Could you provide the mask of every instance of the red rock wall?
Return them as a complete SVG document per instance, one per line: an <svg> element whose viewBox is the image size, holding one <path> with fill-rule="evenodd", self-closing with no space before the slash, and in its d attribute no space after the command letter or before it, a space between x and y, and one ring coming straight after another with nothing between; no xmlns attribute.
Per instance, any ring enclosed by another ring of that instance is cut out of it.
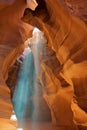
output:
<svg viewBox="0 0 87 130"><path fill-rule="evenodd" d="M58 75L64 79L67 83L68 84L66 88L63 88L65 86L61 86L62 88L59 92L54 95L52 99L51 100L51 96L48 96L45 98L50 105L49 106L53 113L52 114L57 122L57 124L63 124L68 125L73 124L73 115L76 124L85 125L86 125L87 120L87 116L86 112L83 112L83 110L87 110L85 106L87 106L85 101L84 103L84 99L87 100L86 96L87 94L86 88L87 90L86 83L86 77L87 73L86 69L87 59L86 52L87 54L87 27L85 23L79 19L69 14L63 7L58 0L55 0L55 2L51 0L45 0L46 4L46 6L44 6L44 9L39 7L35 12L29 12L29 13L25 18L24 16L24 21L28 22L33 25L38 27L42 30L43 30L48 40L48 44L56 53L57 58L60 63L62 68L58 73ZM66 115L66 119L63 118L65 113L69 113L67 114ZM60 117L56 114L60 111ZM79 91L81 90L85 90L83 92ZM58 76L58 80L61 82L59 78ZM76 96L74 101L74 95ZM44 68L46 69L47 64ZM57 101L59 98L59 102ZM78 104L76 103L78 100ZM48 76L51 77L51 75ZM56 76L57 78L57 73ZM86 116L81 116L84 115ZM83 117L82 119L80 118ZM70 121L72 122L67 122Z"/></svg>
<svg viewBox="0 0 87 130"><path fill-rule="evenodd" d="M0 6L1 10L0 11L0 64L1 70L0 75L0 79L1 85L0 83L2 93L1 94L1 99L4 99L0 103L3 104L1 109L0 110L1 112L3 107L7 109L3 109L4 113L2 117L2 111L0 117L2 122L1 126L1 130L4 130L7 125L9 126L8 129L11 128L15 130L16 129L15 125L11 125L10 122L9 118L11 114L13 109L11 103L7 103L6 98L9 102L10 98L10 94L8 89L5 83L5 79L7 78L7 72L9 68L14 62L16 58L22 50L23 49L22 45L18 45L24 42L26 38L30 36L31 34L31 30L34 28L30 25L36 26L40 28L44 32L46 36L48 41L48 45L54 50L56 54L53 58L57 57L57 59L60 64L57 64L59 65L55 67L55 72L53 71L54 67L55 66L50 66L44 62L42 65L42 69L46 74L47 84L49 80L51 84L45 86L49 88L49 93L51 89L54 93L49 96L45 91L44 97L47 102L52 114L53 123L54 121L57 125L61 125L61 124L65 125L72 126L75 124L86 125L87 125L87 107L86 109L87 104L86 99L87 101L87 89L86 85L87 71L87 55L86 57L87 49L87 27L85 23L79 19L69 14L63 7L60 3L59 0L55 0L55 2L52 0L45 0L46 5L44 4L39 4L44 7L41 7L37 8L35 12L30 11L28 15L23 18L22 19L27 22L31 24L31 25L25 23L21 20L22 15L23 17L24 10L27 6L27 4L22 0L17 0L11 5L5 4L1 3ZM4 92L6 91L7 98L4 97ZM6 123L6 126L4 126L4 119ZM55 91L54 86L56 86L55 88L59 88ZM64 114L66 118L64 120ZM73 122L73 116L74 118L74 124ZM5 88L6 90L4 90L4 86ZM17 51L20 50L20 52ZM50 59L49 62L51 62ZM39 0L37 1L40 2ZM43 2L45 1L40 1ZM61 69L58 68L60 67ZM4 75L4 80L3 78Z"/></svg>
<svg viewBox="0 0 87 130"><path fill-rule="evenodd" d="M25 8L29 8L28 7L35 9L36 5L34 2L31 4L32 1L30 1L30 3L31 5L28 5L27 1L23 0L7 1L2 0L1 2L0 0L0 130L16 130L17 128L17 126L16 121L14 121L10 120L10 118L13 113L13 107L11 101L11 96L10 91L7 86L5 82L5 81L7 78L8 70L12 65L23 50L23 43L27 37L29 37L31 34L32 26L28 24L22 22L21 18L22 18ZM33 5L34 3L34 6L31 6Z"/></svg>

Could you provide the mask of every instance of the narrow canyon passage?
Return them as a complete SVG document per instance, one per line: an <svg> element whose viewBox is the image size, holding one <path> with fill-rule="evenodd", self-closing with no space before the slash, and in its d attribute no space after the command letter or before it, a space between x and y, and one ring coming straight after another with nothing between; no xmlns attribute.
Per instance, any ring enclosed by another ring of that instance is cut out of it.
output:
<svg viewBox="0 0 87 130"><path fill-rule="evenodd" d="M0 0L0 130L50 130L87 130L87 7L87 0L54 0L56 1L50 0Z"/></svg>
<svg viewBox="0 0 87 130"><path fill-rule="evenodd" d="M52 121L51 115L52 111L50 111L50 107L48 103L51 103L49 99L49 98L53 98L54 93L57 93L57 88L53 86L48 83L46 85L46 81L41 79L45 78L43 74L44 73L43 68L44 63L48 61L50 66L50 62L53 59L49 60L49 58L57 58L54 51L46 45L47 40L46 39L43 32L41 32L38 28L34 28L33 32L32 33L33 36L26 41L25 42L25 43L27 46L21 56L19 56L18 61L19 62L21 63L16 86L15 87L15 88L12 100L14 108L15 113L18 120L18 126L19 130L30 130L28 129L35 130L41 130L39 129L45 130L43 129L52 130L79 130L78 127L74 126L74 124L71 126L69 126L69 124L65 126L59 125L61 126L57 126L54 122L53 124ZM59 95L60 101L60 105L59 107L61 110L62 104L65 104L67 108L67 103L68 99L66 102L60 97L63 95ZM60 94L66 95L67 90L69 91L70 88L63 91L62 92L59 86ZM44 95L48 95L48 101L47 103L43 97L43 93ZM58 60L56 59L57 65L59 65ZM67 85L65 81L62 82L65 82L64 85ZM67 116L69 116L70 112L69 115L67 112Z"/></svg>
<svg viewBox="0 0 87 130"><path fill-rule="evenodd" d="M51 58L51 55L56 57L54 51L51 50L46 44L47 41L45 37L43 32L41 32L38 28L34 28L33 32L32 33L33 36L26 41L24 42L28 45L27 46L22 55L18 58L18 62L20 62L20 70L18 75L17 84L16 84L12 100L14 108L15 113L18 120L18 128L20 129L27 130L31 129L32 130L38 130L42 129L43 130L45 129L50 130L66 130L64 129L71 130L78 130L78 128L73 125L74 126L58 126L52 123L51 114L50 107L49 109L48 104L43 97L43 93L45 95L49 95L51 99L52 97L57 91L57 89L53 87L48 84L46 87L45 80L41 80L42 75L43 77L43 72L44 72L41 66L44 62L45 61L46 63L46 59ZM23 58L21 62L20 59L20 58ZM64 104L64 102L62 99L62 103ZM63 92L66 93L66 92L67 91ZM48 100L49 102L49 97ZM46 78L45 76L44 78Z"/></svg>

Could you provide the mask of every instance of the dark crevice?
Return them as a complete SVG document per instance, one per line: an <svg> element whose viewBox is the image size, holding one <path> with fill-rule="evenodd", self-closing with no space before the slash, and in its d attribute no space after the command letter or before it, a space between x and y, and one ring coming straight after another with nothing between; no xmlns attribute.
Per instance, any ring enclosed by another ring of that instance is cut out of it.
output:
<svg viewBox="0 0 87 130"><path fill-rule="evenodd" d="M27 15L29 15L33 17L37 17L43 20L43 22L47 22L48 21L50 16L49 15L48 10L46 4L44 0L37 0L38 5L35 10L35 11L32 10L28 8L26 8L24 12L24 16L23 17L25 17Z"/></svg>

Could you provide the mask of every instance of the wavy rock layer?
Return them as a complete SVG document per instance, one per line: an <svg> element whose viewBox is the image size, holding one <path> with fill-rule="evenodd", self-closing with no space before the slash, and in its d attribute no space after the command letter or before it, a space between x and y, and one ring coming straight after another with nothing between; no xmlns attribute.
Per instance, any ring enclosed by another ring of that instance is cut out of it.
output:
<svg viewBox="0 0 87 130"><path fill-rule="evenodd" d="M24 46L23 43L27 37L29 37L31 33L30 31L32 30L32 26L23 22L22 22L21 18L23 15L25 8L27 8L29 7L34 9L36 6L35 1L32 1L31 0L29 5L28 4L29 1L19 0L10 0L6 1L2 0L0 2L0 123L0 129L3 130L16 130L17 128L16 122L11 120L10 119L10 118L13 113L13 107L11 101L11 96L10 91L5 83L6 78L7 80L8 71L9 69L23 50ZM32 2L34 3L30 3ZM34 4L34 7L33 5Z"/></svg>
<svg viewBox="0 0 87 130"><path fill-rule="evenodd" d="M0 2L0 40L0 69L1 67L0 74L0 96L1 100L0 103L2 107L0 107L0 120L2 123L0 126L1 130L6 130L8 125L8 130L15 130L16 126L9 120L13 110L12 105L10 99L10 93L4 81L7 79L7 74L8 70L12 65L15 61L18 56L22 51L24 47L21 43L25 41L27 37L31 36L31 31L33 28L31 25L35 26L41 29L45 34L48 41L48 48L51 47L55 51L55 55L48 55L48 58L42 62L42 71L41 76L46 78L41 78L40 80L42 84L45 88L44 94L44 98L46 101L50 109L53 122L58 125L70 126L73 130L77 129L75 125L87 126L87 88L87 54L86 56L87 50L87 27L85 23L79 19L73 16L66 11L62 5L59 0L55 0L55 2L52 0L41 0L43 1L37 0L39 5L36 9L36 11L28 11L27 15L23 16L25 8L28 7L24 0L16 0L11 6L6 3ZM86 6L86 0L83 3L79 0L75 4L74 0L66 0L65 2L70 9L83 19L84 16L86 22L86 8L82 8ZM7 123L4 126L4 121ZM25 21L26 23L22 22ZM45 82L44 86L43 84Z"/></svg>
<svg viewBox="0 0 87 130"><path fill-rule="evenodd" d="M49 46L56 52L56 56L60 64L61 68L61 69L56 75L56 76L61 83L61 88L59 92L59 90L54 94L50 95L52 96L45 95L45 98L48 103L53 115L53 120L57 120L55 121L60 124L71 125L72 127L73 118L74 116L74 122L79 125L84 125L85 127L87 120L87 116L86 112L87 110L86 106L87 94L86 80L87 72L86 73L87 56L85 55L87 52L87 27L85 23L79 19L69 14L63 7L58 0L54 1L50 0L49 1L45 0L42 8L40 3L39 6L36 10L35 12L29 11L28 15L24 16L24 21L28 22L34 26L38 27L45 32L45 34L48 40L48 46ZM45 63L43 66L44 70L46 73L52 71L52 66L50 71L49 66ZM52 80L48 79L51 78L53 73L51 72L52 74L49 75L49 78L47 76L46 78L48 84L49 80L52 82ZM67 113L68 111L68 113L65 120L63 119L64 114ZM55 69L55 71L59 68L59 64ZM65 80L67 84L63 84L63 80ZM58 82L57 83L58 87L60 86ZM51 87L56 85L54 83ZM57 112L61 111L59 114ZM59 102L57 101L59 98ZM65 109L62 108L66 107L65 108ZM70 121L72 122L67 122Z"/></svg>

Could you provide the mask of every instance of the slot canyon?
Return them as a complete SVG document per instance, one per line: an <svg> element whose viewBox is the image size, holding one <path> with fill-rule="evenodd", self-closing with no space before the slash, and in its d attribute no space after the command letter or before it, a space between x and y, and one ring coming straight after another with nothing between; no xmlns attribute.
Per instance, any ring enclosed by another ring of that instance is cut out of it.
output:
<svg viewBox="0 0 87 130"><path fill-rule="evenodd" d="M87 130L87 47L87 0L0 0L0 130L64 130Z"/></svg>

